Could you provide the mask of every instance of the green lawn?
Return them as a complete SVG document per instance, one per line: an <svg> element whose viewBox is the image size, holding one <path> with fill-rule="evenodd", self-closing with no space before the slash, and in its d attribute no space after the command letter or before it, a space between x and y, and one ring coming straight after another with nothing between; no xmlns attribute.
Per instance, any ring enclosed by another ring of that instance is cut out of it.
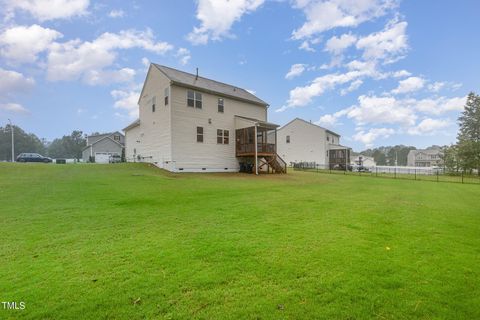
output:
<svg viewBox="0 0 480 320"><path fill-rule="evenodd" d="M480 186L449 183L438 183L297 172L284 175L210 174L171 174L140 164L98 165L14 165L0 163L0 301L25 301L26 310L4 310L0 303L0 318L53 319L287 319L480 319Z"/></svg>

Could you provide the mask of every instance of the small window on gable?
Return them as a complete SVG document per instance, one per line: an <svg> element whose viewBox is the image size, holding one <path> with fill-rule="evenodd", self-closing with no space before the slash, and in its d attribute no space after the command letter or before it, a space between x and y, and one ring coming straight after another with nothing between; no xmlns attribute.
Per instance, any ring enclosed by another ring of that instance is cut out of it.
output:
<svg viewBox="0 0 480 320"><path fill-rule="evenodd" d="M156 102L156 97L154 96L151 101L152 101L152 112L155 112Z"/></svg>
<svg viewBox="0 0 480 320"><path fill-rule="evenodd" d="M290 137L288 134L286 137L286 143L290 143Z"/></svg>
<svg viewBox="0 0 480 320"><path fill-rule="evenodd" d="M197 142L202 142L203 144L204 138L204 132L203 127L197 127Z"/></svg>
<svg viewBox="0 0 480 320"><path fill-rule="evenodd" d="M224 100L223 98L219 98L218 101L218 112L220 113L224 113Z"/></svg>
<svg viewBox="0 0 480 320"><path fill-rule="evenodd" d="M120 141L120 135L114 135L114 141Z"/></svg>
<svg viewBox="0 0 480 320"><path fill-rule="evenodd" d="M164 94L164 104L167 105L169 104L169 87L167 87L166 89L165 87Z"/></svg>

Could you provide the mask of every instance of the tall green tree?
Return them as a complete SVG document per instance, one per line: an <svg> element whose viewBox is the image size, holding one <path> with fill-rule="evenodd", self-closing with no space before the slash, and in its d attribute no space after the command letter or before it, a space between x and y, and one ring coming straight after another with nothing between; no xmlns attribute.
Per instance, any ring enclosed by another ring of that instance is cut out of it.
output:
<svg viewBox="0 0 480 320"><path fill-rule="evenodd" d="M451 173L456 172L458 172L460 167L459 165L458 156L458 150L456 145L449 145L451 146L446 146L442 147L442 151L440 154L440 156L443 162L444 167L446 171Z"/></svg>
<svg viewBox="0 0 480 320"><path fill-rule="evenodd" d="M66 135L61 138L55 139L48 147L48 156L55 158L73 158L78 159L82 157L82 151L86 144L86 139L82 131L74 130L70 135Z"/></svg>
<svg viewBox="0 0 480 320"><path fill-rule="evenodd" d="M474 92L470 92L468 96L466 104L463 111L458 120L459 122L459 132L457 138L457 146L460 165L464 170L472 171L475 168L480 176L480 96L475 94Z"/></svg>
<svg viewBox="0 0 480 320"><path fill-rule="evenodd" d="M14 145L15 153L14 157L15 159L20 153L26 153L24 152L45 154L46 150L44 143L33 133L28 133L23 130L19 127L14 125L13 127L14 133ZM11 135L12 129L9 124L4 127L0 127L0 161L10 161L12 157L11 156Z"/></svg>

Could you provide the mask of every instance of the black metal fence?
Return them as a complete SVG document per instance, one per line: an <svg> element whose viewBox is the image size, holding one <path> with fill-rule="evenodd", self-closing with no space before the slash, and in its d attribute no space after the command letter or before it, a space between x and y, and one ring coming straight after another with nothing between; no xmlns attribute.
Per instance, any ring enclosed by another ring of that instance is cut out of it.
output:
<svg viewBox="0 0 480 320"><path fill-rule="evenodd" d="M371 177L398 179L442 182L446 182L470 184L480 184L480 174L473 172L458 171L450 172L443 168L435 167L424 167L378 166L374 167L356 166L352 166L332 168L327 165L321 165L314 162L303 162L292 164L294 170L320 173L349 175Z"/></svg>

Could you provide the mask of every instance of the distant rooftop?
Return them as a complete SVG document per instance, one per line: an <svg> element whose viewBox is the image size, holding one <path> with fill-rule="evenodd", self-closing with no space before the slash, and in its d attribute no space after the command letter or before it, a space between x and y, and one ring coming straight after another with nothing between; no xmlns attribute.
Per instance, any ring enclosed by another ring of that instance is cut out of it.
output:
<svg viewBox="0 0 480 320"><path fill-rule="evenodd" d="M259 105L268 106L268 103L262 100L246 90L238 87L213 80L192 74L168 67L152 63L157 68L174 83L189 87L197 88L233 98L254 103Z"/></svg>

